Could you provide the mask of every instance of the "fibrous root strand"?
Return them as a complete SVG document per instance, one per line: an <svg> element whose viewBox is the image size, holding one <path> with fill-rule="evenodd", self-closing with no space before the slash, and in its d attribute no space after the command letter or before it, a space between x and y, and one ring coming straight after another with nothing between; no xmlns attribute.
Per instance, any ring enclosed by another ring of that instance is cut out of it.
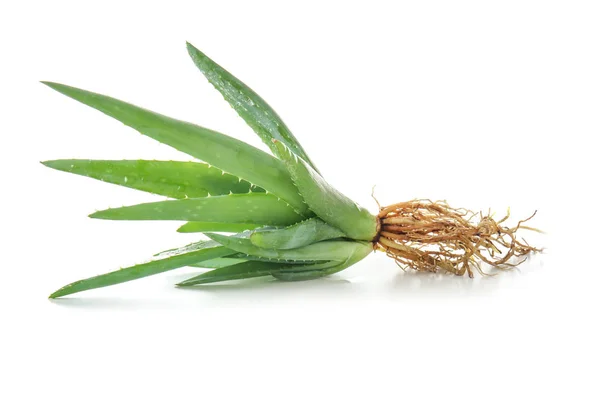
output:
<svg viewBox="0 0 600 400"><path fill-rule="evenodd" d="M472 278L474 269L485 275L480 265L486 264L499 269L508 269L518 265L525 260L525 256L542 250L531 246L525 240L517 238L517 231L521 229L538 230L524 225L526 221L530 220L535 214L524 220L519 221L513 228L503 226L510 216L510 212L497 222L490 214L476 213L469 210L451 208L445 201L413 200L379 208L379 232L374 241L375 249L383 251L403 269L412 269L420 271L439 272L443 271L458 275L468 274ZM517 261L511 262L514 257Z"/></svg>

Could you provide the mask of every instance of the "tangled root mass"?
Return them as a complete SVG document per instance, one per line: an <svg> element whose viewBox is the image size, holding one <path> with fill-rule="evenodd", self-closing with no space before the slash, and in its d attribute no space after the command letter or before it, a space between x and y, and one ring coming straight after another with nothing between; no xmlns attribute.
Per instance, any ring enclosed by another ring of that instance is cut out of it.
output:
<svg viewBox="0 0 600 400"><path fill-rule="evenodd" d="M509 228L502 225L509 219L510 212L497 222L490 214L476 213L469 210L451 208L445 201L413 200L380 208L379 219L379 232L374 241L374 247L384 252L396 262L401 268L432 272L444 271L452 274L473 276L473 269L485 275L481 267L483 263L499 269L508 269L518 265L525 260L525 256L542 250L531 246L525 240L517 238L517 230L524 229L539 231L523 224L535 215L518 222L516 226ZM518 260L511 263L513 257Z"/></svg>

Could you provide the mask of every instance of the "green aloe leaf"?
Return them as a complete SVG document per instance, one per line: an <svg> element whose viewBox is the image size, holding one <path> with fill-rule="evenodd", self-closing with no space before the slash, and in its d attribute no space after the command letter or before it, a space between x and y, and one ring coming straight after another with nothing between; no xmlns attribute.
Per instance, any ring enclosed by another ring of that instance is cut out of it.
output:
<svg viewBox="0 0 600 400"><path fill-rule="evenodd" d="M205 249L218 247L222 247L222 245L214 240L199 240L201 241L194 242L182 247L165 250L153 255L153 257L158 257L163 258L170 257L183 254ZM245 235L241 237L248 237L248 235Z"/></svg>
<svg viewBox="0 0 600 400"><path fill-rule="evenodd" d="M307 268L304 270L284 270L278 271L272 274L276 279L287 281L296 281L319 278L339 272L347 268L363 259L373 250L372 246L368 245L366 246L356 246L344 261L340 262L332 262L322 266L321 268Z"/></svg>
<svg viewBox="0 0 600 400"><path fill-rule="evenodd" d="M166 250L153 255L156 257L169 257L182 254L209 248L217 247L221 247L221 244L213 240L201 240L196 242L191 243L185 246ZM243 238L248 238L251 232L242 232L232 236L236 237Z"/></svg>
<svg viewBox="0 0 600 400"><path fill-rule="evenodd" d="M276 263L283 263L293 265L310 265L322 262L324 260L309 260L303 259L295 260L278 258L274 258L255 256L242 253L237 253L227 257L234 259L242 259L248 261L256 261Z"/></svg>
<svg viewBox="0 0 600 400"><path fill-rule="evenodd" d="M251 230L263 226L259 224L241 223L204 222L196 221L191 221L179 227L177 231L181 233L213 232L230 232L234 233L238 232L242 232L246 230Z"/></svg>
<svg viewBox="0 0 600 400"><path fill-rule="evenodd" d="M300 248L292 249L266 249L253 245L249 239L231 236L227 236L211 233L205 233L209 238L237 252L252 256L260 257L270 259L297 261L326 261L335 260L344 262L355 253L363 250L368 254L372 249L372 245L367 242L338 240L332 240L315 243Z"/></svg>
<svg viewBox="0 0 600 400"><path fill-rule="evenodd" d="M178 199L223 195L233 193L264 192L264 189L254 186L248 182L232 175L224 173L220 170L207 164L192 162L139 160L93 160L65 159L42 162L44 165L54 169L76 174L135 189Z"/></svg>
<svg viewBox="0 0 600 400"><path fill-rule="evenodd" d="M115 220L170 220L193 221L228 223L242 223L262 225L272 225L279 226L292 224L301 221L302 217L297 213L285 202L270 194L264 193L252 193L189 199L161 201L99 211L90 215L91 218Z"/></svg>
<svg viewBox="0 0 600 400"><path fill-rule="evenodd" d="M203 161L215 166L220 169L263 188L286 201L301 213L310 214L307 208L290 179L289 174L280 160L243 142L217 132L189 123L170 118L113 98L99 94L52 82L43 82L44 84L61 93L108 115L135 129L143 134Z"/></svg>
<svg viewBox="0 0 600 400"><path fill-rule="evenodd" d="M278 148L280 154L305 202L316 215L329 224L340 229L349 237L353 239L371 241L377 233L377 222L376 217L334 188L317 173L311 166L291 152L282 142L278 141L274 143Z"/></svg>
<svg viewBox="0 0 600 400"><path fill-rule="evenodd" d="M300 281L316 279L327 276L340 271L338 267L340 265L338 261L336 265L331 267L305 270L286 270L276 271L271 273L272 276L279 280L286 281Z"/></svg>
<svg viewBox="0 0 600 400"><path fill-rule="evenodd" d="M340 230L329 225L318 218L310 218L294 225L278 229L262 230L253 232L250 237L252 244L259 247L274 249L291 249L305 246L317 242L342 237L346 235Z"/></svg>
<svg viewBox="0 0 600 400"><path fill-rule="evenodd" d="M189 265L190 267L207 268L212 269L221 268L229 266L247 262L249 260L238 258L216 258L209 260L203 261Z"/></svg>
<svg viewBox="0 0 600 400"><path fill-rule="evenodd" d="M273 153L281 157L278 148L273 145L272 139L282 141L297 155L307 161L314 169L318 171L296 138L277 114L259 95L188 42L187 44L188 51L194 63L214 87L223 95L225 99L244 120L271 149Z"/></svg>
<svg viewBox="0 0 600 400"><path fill-rule="evenodd" d="M258 261L250 261L243 263L219 268L202 274L184 281L177 284L177 286L190 286L199 284L210 283L232 280L252 278L255 277L268 276L278 271L297 268L304 268L304 266L290 266L289 264Z"/></svg>
<svg viewBox="0 0 600 400"><path fill-rule="evenodd" d="M221 246L215 247L203 248L199 250L145 263L86 279L74 282L61 288L50 295L49 298L56 298L84 291L113 285L146 277L214 258L224 257L235 253L235 252Z"/></svg>

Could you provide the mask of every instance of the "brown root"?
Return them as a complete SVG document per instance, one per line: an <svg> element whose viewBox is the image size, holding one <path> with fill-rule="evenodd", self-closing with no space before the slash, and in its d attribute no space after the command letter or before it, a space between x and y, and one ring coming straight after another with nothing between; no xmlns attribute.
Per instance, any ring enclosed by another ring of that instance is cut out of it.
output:
<svg viewBox="0 0 600 400"><path fill-rule="evenodd" d="M487 264L495 268L504 269L515 267L525 260L525 256L542 250L531 246L526 241L517 238L516 233L519 229L538 230L522 225L536 214L524 220L519 221L515 227L509 228L501 225L509 218L510 212L504 217L496 222L490 214L476 213L470 210L450 208L446 202L425 200L413 200L380 208L378 219L379 230L374 242L375 249L386 252L401 268L433 272L442 271L462 276L466 273L472 278L474 269L485 275L480 263ZM513 257L522 259L516 263L510 263Z"/></svg>

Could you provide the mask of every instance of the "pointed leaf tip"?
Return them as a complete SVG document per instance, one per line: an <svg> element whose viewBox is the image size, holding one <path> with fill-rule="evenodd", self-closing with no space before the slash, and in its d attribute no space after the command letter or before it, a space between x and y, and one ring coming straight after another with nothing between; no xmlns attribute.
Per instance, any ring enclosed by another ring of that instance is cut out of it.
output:
<svg viewBox="0 0 600 400"><path fill-rule="evenodd" d="M294 209L273 195L264 193L250 193L246 194L236 194L199 198L153 202L99 211L90 215L91 218L118 220L165 220L194 221L218 223L249 224L279 226L286 226L300 221L304 218L294 211Z"/></svg>
<svg viewBox="0 0 600 400"><path fill-rule="evenodd" d="M105 212L109 211L112 209L108 209L104 210L98 211L92 213L88 215L89 218L98 219L109 219L111 218L107 218Z"/></svg>
<svg viewBox="0 0 600 400"><path fill-rule="evenodd" d="M63 160L48 160L44 161L40 161L40 165L41 164L45 167L60 170L64 168L61 168L61 161Z"/></svg>
<svg viewBox="0 0 600 400"><path fill-rule="evenodd" d="M249 87L195 47L188 43L187 48L190 56L197 67L212 85L218 90L237 113L255 132L271 150L275 154L280 157L278 150L273 144L272 139L277 139L283 142L296 154L305 160L318 172L316 168L298 141L283 121L268 103Z"/></svg>
<svg viewBox="0 0 600 400"><path fill-rule="evenodd" d="M145 135L205 162L233 175L259 186L279 197L303 214L310 214L293 184L285 167L280 161L264 152L241 141L203 127L170 118L110 97L61 84L46 82L45 84L61 93L93 108L115 119Z"/></svg>
<svg viewBox="0 0 600 400"><path fill-rule="evenodd" d="M86 279L80 280L64 286L49 296L51 298L55 298L93 289L109 286L130 281L165 272L192 264L216 258L219 258L234 254L234 252L221 246L217 247L202 247L190 250L191 246L189 245L175 251L182 251L182 253L136 265Z"/></svg>
<svg viewBox="0 0 600 400"><path fill-rule="evenodd" d="M173 161L137 160L97 160L75 159L61 159L46 162L48 166L54 169L75 174L134 189L178 199L206 197L210 192L210 195L245 194L250 192L263 191L265 189L256 189L248 182L235 176L225 173L219 169L202 163Z"/></svg>
<svg viewBox="0 0 600 400"><path fill-rule="evenodd" d="M41 81L39 82L55 90L60 91L60 89L65 87L67 85L63 85L55 82L47 81Z"/></svg>

